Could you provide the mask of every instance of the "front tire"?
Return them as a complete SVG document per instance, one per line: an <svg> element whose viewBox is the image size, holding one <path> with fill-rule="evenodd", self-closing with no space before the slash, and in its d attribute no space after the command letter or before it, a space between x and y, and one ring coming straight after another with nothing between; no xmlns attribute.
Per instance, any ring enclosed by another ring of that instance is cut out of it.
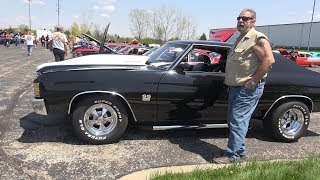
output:
<svg viewBox="0 0 320 180"><path fill-rule="evenodd" d="M284 142L295 142L305 134L309 125L310 116L310 112L308 108L304 103L298 102L288 102L281 105L275 109L269 117L271 117L264 120L264 127L266 132L273 137L278 140Z"/></svg>
<svg viewBox="0 0 320 180"><path fill-rule="evenodd" d="M90 97L80 102L73 113L73 119L72 119L74 130L77 136L81 139L88 143L93 144L103 144L112 143L118 141L124 132L127 126L128 122L128 117L126 109L120 101L116 97L108 96L93 96L95 97Z"/></svg>

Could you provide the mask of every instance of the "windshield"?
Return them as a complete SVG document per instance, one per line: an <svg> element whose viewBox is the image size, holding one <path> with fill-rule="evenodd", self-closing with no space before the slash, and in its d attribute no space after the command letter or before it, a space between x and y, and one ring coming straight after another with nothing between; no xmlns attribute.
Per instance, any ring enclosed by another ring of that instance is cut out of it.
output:
<svg viewBox="0 0 320 180"><path fill-rule="evenodd" d="M147 62L147 64L155 65L157 64L161 64L163 68L163 66L164 64L169 65L173 62L178 58L179 58L181 54L185 51L188 46L189 45L183 44L172 43L168 43L166 44L165 44L156 50L151 54L149 59Z"/></svg>

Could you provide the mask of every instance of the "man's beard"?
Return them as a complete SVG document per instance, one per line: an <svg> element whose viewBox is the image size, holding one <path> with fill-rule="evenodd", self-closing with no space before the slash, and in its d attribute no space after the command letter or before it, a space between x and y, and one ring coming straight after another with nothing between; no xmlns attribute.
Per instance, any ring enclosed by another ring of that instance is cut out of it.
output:
<svg viewBox="0 0 320 180"><path fill-rule="evenodd" d="M237 25L237 30L241 33L245 33L249 31L250 27L249 26L241 25Z"/></svg>

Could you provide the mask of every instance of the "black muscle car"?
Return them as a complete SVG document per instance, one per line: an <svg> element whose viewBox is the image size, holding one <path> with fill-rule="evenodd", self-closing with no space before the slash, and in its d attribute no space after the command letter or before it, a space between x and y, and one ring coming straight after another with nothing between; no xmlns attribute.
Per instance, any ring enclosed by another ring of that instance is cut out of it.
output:
<svg viewBox="0 0 320 180"><path fill-rule="evenodd" d="M212 41L173 41L165 44L156 50L150 57L144 56L107 54L84 56L65 61L42 64L37 68L37 77L34 81L34 97L31 101L35 112L42 115L53 114L71 115L74 130L79 138L89 143L96 144L112 143L120 139L126 128L130 125L148 125L158 130L180 128L227 128L226 118L228 87L224 85L225 65L227 54L232 45L227 43ZM320 74L300 66L280 55L274 54L276 61L268 75L264 93L254 113L253 118L262 120L267 132L273 137L280 141L287 142L292 142L302 137L308 128L311 112L320 110ZM186 58L193 49L202 49L221 54L219 63L210 64L210 60L205 57L198 57L203 62L194 65L188 64Z"/></svg>

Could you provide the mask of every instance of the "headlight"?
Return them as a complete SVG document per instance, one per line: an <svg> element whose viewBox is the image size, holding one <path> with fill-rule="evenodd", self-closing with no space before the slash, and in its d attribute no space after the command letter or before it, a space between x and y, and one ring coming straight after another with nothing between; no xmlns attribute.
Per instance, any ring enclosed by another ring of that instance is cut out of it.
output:
<svg viewBox="0 0 320 180"><path fill-rule="evenodd" d="M40 92L39 83L34 83L33 86L33 90L35 98L36 97L40 97Z"/></svg>

